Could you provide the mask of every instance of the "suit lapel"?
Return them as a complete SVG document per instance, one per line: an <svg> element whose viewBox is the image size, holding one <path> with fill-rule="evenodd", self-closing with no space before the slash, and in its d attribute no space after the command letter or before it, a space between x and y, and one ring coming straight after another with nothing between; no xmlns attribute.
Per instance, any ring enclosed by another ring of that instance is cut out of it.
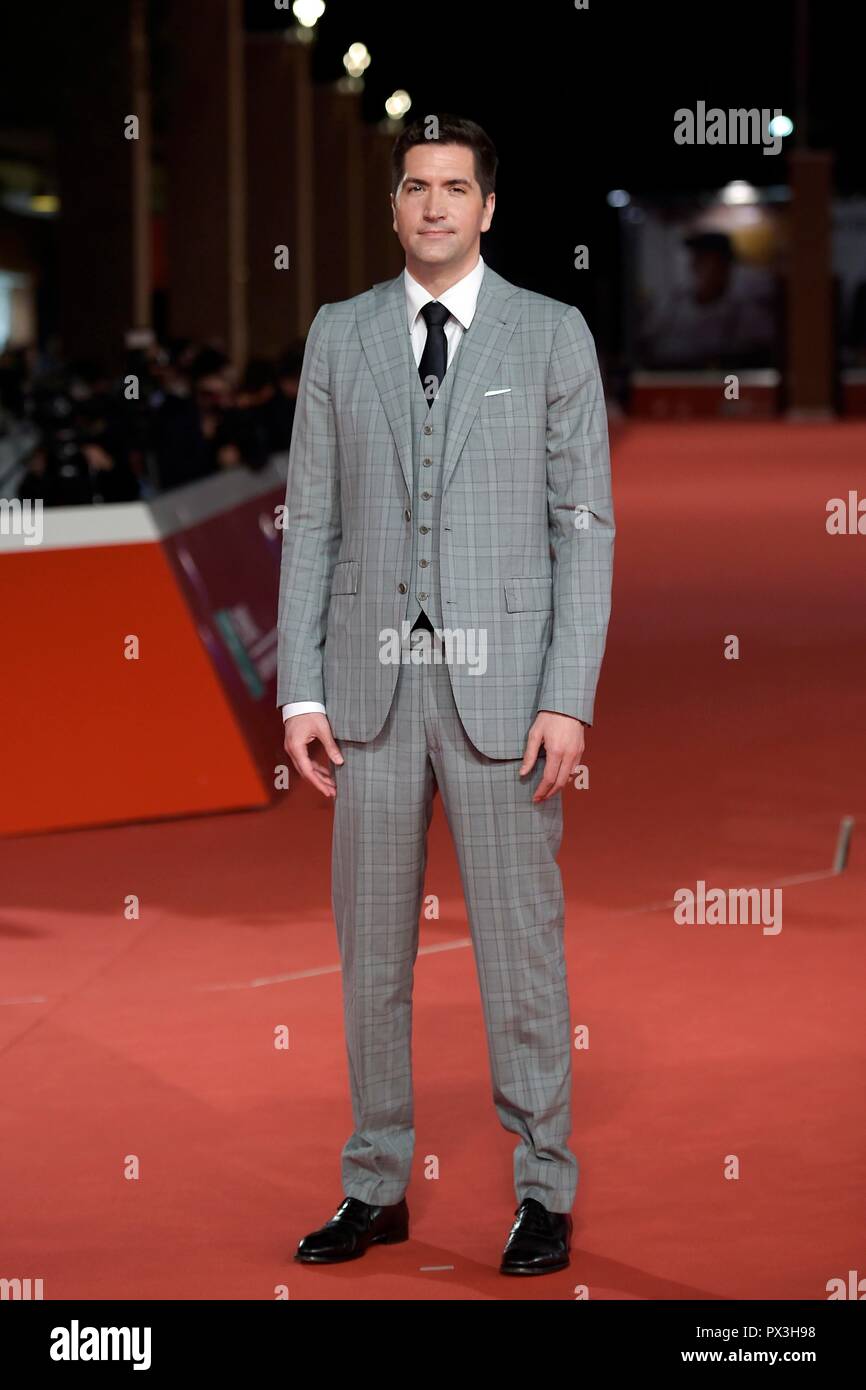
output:
<svg viewBox="0 0 866 1390"><path fill-rule="evenodd" d="M357 321L363 350L376 385L396 446L408 493L412 495L412 467L411 380L412 354L406 314L404 283L402 273L393 280L376 287L377 293L357 309Z"/></svg>
<svg viewBox="0 0 866 1390"><path fill-rule="evenodd" d="M463 335L453 362L455 373L448 405L446 437L443 460L442 492L447 488L470 428L480 408L486 389L494 383L506 348L520 318L518 289L485 265L474 316L468 330Z"/></svg>

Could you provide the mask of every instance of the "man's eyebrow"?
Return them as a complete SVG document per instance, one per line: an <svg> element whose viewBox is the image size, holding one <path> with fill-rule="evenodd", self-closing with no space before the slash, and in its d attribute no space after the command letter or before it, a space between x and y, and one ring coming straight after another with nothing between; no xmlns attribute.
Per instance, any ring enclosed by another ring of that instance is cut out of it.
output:
<svg viewBox="0 0 866 1390"><path fill-rule="evenodd" d="M456 177L442 181L447 185L452 184L462 184L471 185L471 180L464 177ZM429 186L428 181L422 178L413 176L406 175L403 182L411 182L421 184L425 186Z"/></svg>

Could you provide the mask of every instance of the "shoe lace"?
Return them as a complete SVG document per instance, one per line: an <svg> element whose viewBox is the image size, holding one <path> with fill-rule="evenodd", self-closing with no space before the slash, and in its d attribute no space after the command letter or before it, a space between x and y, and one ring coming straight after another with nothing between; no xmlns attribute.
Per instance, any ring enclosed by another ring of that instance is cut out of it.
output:
<svg viewBox="0 0 866 1390"><path fill-rule="evenodd" d="M511 1229L512 1234L518 1230L535 1234L549 1236L551 1233L549 1216L543 1206L532 1199L528 1199L517 1209L516 1218Z"/></svg>
<svg viewBox="0 0 866 1390"><path fill-rule="evenodd" d="M363 1227L369 1209L368 1205L359 1200L352 1197L347 1197L340 1206L332 1219L333 1222L341 1221L359 1228Z"/></svg>

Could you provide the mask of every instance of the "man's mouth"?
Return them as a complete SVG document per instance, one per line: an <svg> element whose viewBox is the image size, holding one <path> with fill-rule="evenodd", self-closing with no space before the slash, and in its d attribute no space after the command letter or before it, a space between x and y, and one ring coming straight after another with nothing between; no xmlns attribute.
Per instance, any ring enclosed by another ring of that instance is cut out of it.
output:
<svg viewBox="0 0 866 1390"><path fill-rule="evenodd" d="M449 230L435 230L423 231L419 234L423 236L443 236L452 234Z"/></svg>

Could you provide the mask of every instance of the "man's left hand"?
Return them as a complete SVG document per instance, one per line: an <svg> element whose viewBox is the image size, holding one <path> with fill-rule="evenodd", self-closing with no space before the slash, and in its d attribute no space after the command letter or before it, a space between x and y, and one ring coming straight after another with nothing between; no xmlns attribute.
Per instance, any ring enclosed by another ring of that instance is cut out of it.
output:
<svg viewBox="0 0 866 1390"><path fill-rule="evenodd" d="M543 711L538 714L529 731L523 761L520 768L520 776L525 775L534 767L541 745L545 747L546 763L544 774L532 799L534 803L542 801L560 792L572 776L577 773L585 743L584 724L579 719L553 712Z"/></svg>

